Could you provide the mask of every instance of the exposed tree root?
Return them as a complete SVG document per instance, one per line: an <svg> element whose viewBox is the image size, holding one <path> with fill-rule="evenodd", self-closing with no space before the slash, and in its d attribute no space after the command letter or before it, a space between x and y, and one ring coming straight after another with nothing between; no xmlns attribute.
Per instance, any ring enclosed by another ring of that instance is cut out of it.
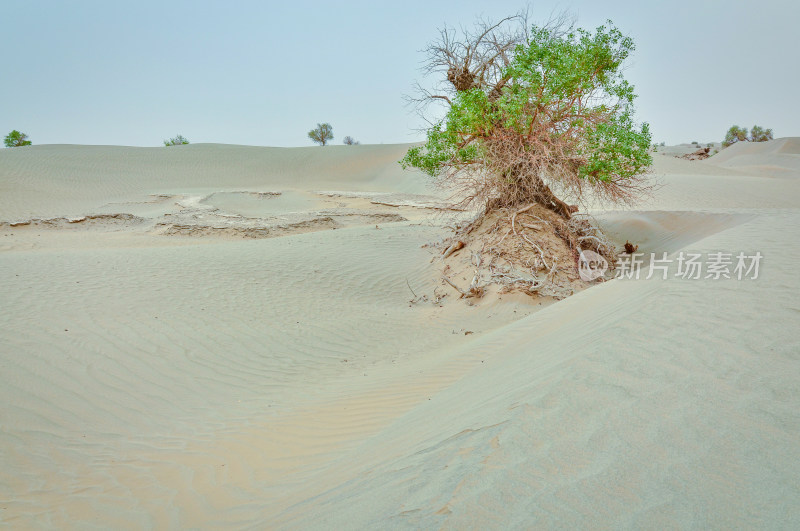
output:
<svg viewBox="0 0 800 531"><path fill-rule="evenodd" d="M447 258L453 254L454 252L459 250L465 246L464 241L458 240L452 244L445 250L443 254L443 258Z"/></svg>
<svg viewBox="0 0 800 531"><path fill-rule="evenodd" d="M516 291L528 294L562 299L587 286L580 278L578 271L578 259L582 250L590 250L602 255L613 269L617 259L616 247L603 234L588 215L573 213L568 219L541 204L534 203L519 209L497 209L487 214L482 213L473 220L455 228L454 236L436 245L442 249L443 274L442 281L458 292L461 298L479 298L490 292L505 293Z"/></svg>

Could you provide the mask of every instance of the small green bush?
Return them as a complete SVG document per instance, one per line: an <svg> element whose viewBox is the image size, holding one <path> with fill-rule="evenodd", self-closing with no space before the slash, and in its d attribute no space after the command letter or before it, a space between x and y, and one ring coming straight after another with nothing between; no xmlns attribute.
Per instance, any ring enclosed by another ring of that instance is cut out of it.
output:
<svg viewBox="0 0 800 531"><path fill-rule="evenodd" d="M16 130L14 130L5 137L4 142L5 146L9 148L13 147L17 147L28 146L32 144L27 135Z"/></svg>
<svg viewBox="0 0 800 531"><path fill-rule="evenodd" d="M190 143L188 139L179 134L177 136L168 140L164 140L164 146L186 145Z"/></svg>
<svg viewBox="0 0 800 531"><path fill-rule="evenodd" d="M328 123L318 123L316 128L308 132L308 137L314 142L324 146L330 141L334 139L332 126Z"/></svg>

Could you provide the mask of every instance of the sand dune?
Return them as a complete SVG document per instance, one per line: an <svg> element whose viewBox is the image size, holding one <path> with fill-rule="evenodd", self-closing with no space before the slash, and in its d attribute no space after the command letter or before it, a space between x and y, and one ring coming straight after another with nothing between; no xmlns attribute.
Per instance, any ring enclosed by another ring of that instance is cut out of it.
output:
<svg viewBox="0 0 800 531"><path fill-rule="evenodd" d="M313 496L282 513L282 521L298 527L497 528L522 527L619 528L794 528L798 523L798 487L800 448L796 443L800 427L796 385L800 339L786 328L798 322L791 287L796 284L794 265L800 257L797 247L787 250L783 241L799 218L796 213L775 213L693 244L695 250L755 247L774 257L760 282L620 281L589 290L463 347L458 356L486 359L463 377L330 466L324 478L337 478Z"/></svg>
<svg viewBox="0 0 800 531"><path fill-rule="evenodd" d="M443 197L418 173L402 172L397 162L408 146L338 146L288 149L214 145L153 148L94 146L37 146L0 151L0 368L0 522L12 528L531 528L796 528L800 523L800 411L797 283L800 171L791 169L800 139L782 139L761 145L734 146L703 163L656 156L659 190L635 211L593 211L616 241L634 240L643 252L762 252L764 259L758 280L615 280L541 307L518 295L468 304L448 296L440 303L409 304L415 294L431 294L440 281L427 243L441 237L452 213L440 211Z"/></svg>
<svg viewBox="0 0 800 531"><path fill-rule="evenodd" d="M782 176L796 176L800 171L800 138L780 138L771 141L755 143L747 142L739 142L723 150L716 155L704 161L705 163L743 171L758 172L769 175Z"/></svg>
<svg viewBox="0 0 800 531"><path fill-rule="evenodd" d="M138 196L144 199L150 194L173 194L179 191L218 192L221 186L269 191L275 186L310 190L331 188L331 183L347 183L350 190L427 193L425 177L411 178L415 174L403 172L398 162L409 146L395 145L361 146L327 146L323 148L272 148L210 144L193 144L169 148L141 148L110 146L43 145L1 151L0 156L3 178L0 182L0 215L3 219L83 214L101 204Z"/></svg>

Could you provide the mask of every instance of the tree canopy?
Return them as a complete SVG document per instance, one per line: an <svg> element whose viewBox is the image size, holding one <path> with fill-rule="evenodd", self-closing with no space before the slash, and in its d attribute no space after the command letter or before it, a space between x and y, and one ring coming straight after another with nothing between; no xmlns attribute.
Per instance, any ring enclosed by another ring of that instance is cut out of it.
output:
<svg viewBox="0 0 800 531"><path fill-rule="evenodd" d="M537 202L568 218L573 209L555 195L554 190L570 198L581 199L587 185L608 200L623 201L632 199L641 188L640 177L651 165L649 124L636 125L634 118L634 88L622 76L622 64L634 49L634 42L609 23L592 32L573 28L562 19L553 24L528 29L526 16L518 15L493 24L483 22L458 37L450 30L441 30L440 39L428 47L427 72L446 74L448 82L440 93L424 92L418 102L445 101L448 112L428 130L426 144L410 149L400 163L405 167L414 167L461 188L468 203L479 200L502 206Z"/></svg>
<svg viewBox="0 0 800 531"><path fill-rule="evenodd" d="M765 129L755 124L751 130L750 137L750 141L755 142L761 142L768 141L773 139L773 133L772 129Z"/></svg>
<svg viewBox="0 0 800 531"><path fill-rule="evenodd" d="M17 147L28 146L32 144L27 135L16 130L12 130L4 139L4 145L9 148L13 147Z"/></svg>
<svg viewBox="0 0 800 531"><path fill-rule="evenodd" d="M316 128L308 132L308 137L314 142L324 146L330 141L334 139L333 133L333 129L330 123L318 123Z"/></svg>

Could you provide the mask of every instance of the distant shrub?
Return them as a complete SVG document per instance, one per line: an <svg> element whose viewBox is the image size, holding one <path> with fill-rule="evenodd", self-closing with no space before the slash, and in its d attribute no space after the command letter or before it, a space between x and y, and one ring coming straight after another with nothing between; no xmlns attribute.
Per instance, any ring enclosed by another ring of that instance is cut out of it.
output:
<svg viewBox="0 0 800 531"><path fill-rule="evenodd" d="M14 130L6 136L4 140L4 144L7 148L16 147L28 146L32 144L27 135L16 130Z"/></svg>
<svg viewBox="0 0 800 531"><path fill-rule="evenodd" d="M692 141L691 144L697 146L699 146L699 143L696 141Z"/></svg>
<svg viewBox="0 0 800 531"><path fill-rule="evenodd" d="M179 134L175 137L168 140L164 140L164 146L186 145L190 143L188 139Z"/></svg>
<svg viewBox="0 0 800 531"><path fill-rule="evenodd" d="M334 139L332 126L328 123L318 123L316 128L308 132L308 137L314 142L324 146L330 141Z"/></svg>
<svg viewBox="0 0 800 531"><path fill-rule="evenodd" d="M354 137L349 136L345 136L342 142L346 145L358 145L361 143L353 138Z"/></svg>
<svg viewBox="0 0 800 531"><path fill-rule="evenodd" d="M746 141L748 140L748 132L746 128L741 128L736 125L730 127L728 131L722 144L723 147L726 148L734 144L734 143Z"/></svg>
<svg viewBox="0 0 800 531"><path fill-rule="evenodd" d="M757 125L754 125L749 135L747 129L734 125L727 132L725 139L722 143L723 149L735 143L744 141L755 142L763 142L773 140L773 129L765 129Z"/></svg>
<svg viewBox="0 0 800 531"><path fill-rule="evenodd" d="M750 141L755 142L762 142L766 141L773 140L773 133L772 129L765 129L755 124L751 130L750 137Z"/></svg>

